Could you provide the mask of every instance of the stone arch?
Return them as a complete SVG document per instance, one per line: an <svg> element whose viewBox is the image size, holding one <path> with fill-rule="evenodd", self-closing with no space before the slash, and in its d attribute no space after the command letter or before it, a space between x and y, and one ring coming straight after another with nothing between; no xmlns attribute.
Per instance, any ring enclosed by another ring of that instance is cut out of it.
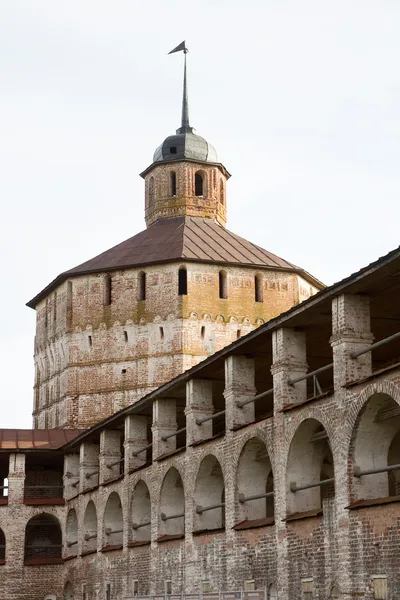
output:
<svg viewBox="0 0 400 600"><path fill-rule="evenodd" d="M106 503L104 514L104 536L105 545L108 546L123 545L123 516L122 503L119 494L114 490L109 496Z"/></svg>
<svg viewBox="0 0 400 600"><path fill-rule="evenodd" d="M131 508L132 528L133 532L132 537L132 542L139 542L150 541L151 537L151 503L149 490L147 485L143 480L139 480L133 491Z"/></svg>
<svg viewBox="0 0 400 600"><path fill-rule="evenodd" d="M268 588L268 600L277 600L278 596L277 597L277 592L276 585L273 583L271 583Z"/></svg>
<svg viewBox="0 0 400 600"><path fill-rule="evenodd" d="M84 536L83 553L96 551L97 547L98 524L97 523L97 513L96 508L94 503L91 499L87 505L84 515L84 519L83 526Z"/></svg>
<svg viewBox="0 0 400 600"><path fill-rule="evenodd" d="M204 457L197 472L194 497L195 501L195 507L194 530L198 531L220 529L225 526L225 492L224 479L221 464L215 456L210 454ZM217 507L210 510L203 510L215 505Z"/></svg>
<svg viewBox="0 0 400 600"><path fill-rule="evenodd" d="M69 511L67 516L66 523L65 535L67 548L71 548L77 545L78 539L78 524L77 517L75 509L71 508Z"/></svg>
<svg viewBox="0 0 400 600"><path fill-rule="evenodd" d="M243 446L239 459L237 467L238 517L240 522L248 520L250 521L272 517L274 516L274 496L264 497L246 501L245 498L247 498L273 492L274 487L273 480L273 475L271 461L265 443L256 437L252 437Z"/></svg>
<svg viewBox="0 0 400 600"><path fill-rule="evenodd" d="M4 563L5 562L6 548L6 542L5 535L2 529L0 529L0 564Z"/></svg>
<svg viewBox="0 0 400 600"><path fill-rule="evenodd" d="M74 592L72 583L68 581L65 585L64 587L64 591L63 596L64 600L74 600Z"/></svg>
<svg viewBox="0 0 400 600"><path fill-rule="evenodd" d="M400 470L387 471L361 476L356 476L359 471L365 471L382 468L392 465L400 464L400 409L399 404L393 397L385 391L379 391L375 388L374 392L364 401L355 421L351 437L349 457L350 467L353 473L351 491L352 500L379 498L398 494L400 490Z"/></svg>
<svg viewBox="0 0 400 600"><path fill-rule="evenodd" d="M316 510L322 508L322 500L334 494L334 482L324 485L312 487L304 490L295 491L296 488L325 481L334 478L334 463L328 434L320 421L314 418L305 418L298 426L292 438L289 449L286 470L287 496L287 509L289 514Z"/></svg>
<svg viewBox="0 0 400 600"><path fill-rule="evenodd" d="M54 516L46 513L42 513L31 518L26 525L25 534L25 563L57 560L61 559L62 555L62 536L61 527L58 519Z"/></svg>
<svg viewBox="0 0 400 600"><path fill-rule="evenodd" d="M183 536L185 529L184 517L185 511L185 507L184 490L182 478L179 472L175 467L171 467L166 474L163 481L160 494L159 527L159 533L161 538L165 536Z"/></svg>

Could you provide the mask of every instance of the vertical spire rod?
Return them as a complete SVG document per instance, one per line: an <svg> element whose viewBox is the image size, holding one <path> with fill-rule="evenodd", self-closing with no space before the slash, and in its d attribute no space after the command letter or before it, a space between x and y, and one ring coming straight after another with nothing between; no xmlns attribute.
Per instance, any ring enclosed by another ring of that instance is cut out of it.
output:
<svg viewBox="0 0 400 600"><path fill-rule="evenodd" d="M190 127L189 118L188 92L187 89L187 71L186 56L188 51L185 47L184 52L184 71L183 90L182 109L181 128L182 132L192 131L192 128Z"/></svg>

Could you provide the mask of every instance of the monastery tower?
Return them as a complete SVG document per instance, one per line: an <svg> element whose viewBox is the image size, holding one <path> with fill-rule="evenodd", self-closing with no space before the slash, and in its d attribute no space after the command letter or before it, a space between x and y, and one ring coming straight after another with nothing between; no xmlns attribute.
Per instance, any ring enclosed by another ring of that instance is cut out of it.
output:
<svg viewBox="0 0 400 600"><path fill-rule="evenodd" d="M219 161L215 149L203 138L195 134L189 120L185 53L185 63L181 126L156 149L150 166L141 174L145 183L145 230L90 260L60 275L27 304L38 313L34 355L35 369L33 428L86 428L127 406L243 335L318 291L323 285L303 270L234 234L226 229L228 171Z"/></svg>

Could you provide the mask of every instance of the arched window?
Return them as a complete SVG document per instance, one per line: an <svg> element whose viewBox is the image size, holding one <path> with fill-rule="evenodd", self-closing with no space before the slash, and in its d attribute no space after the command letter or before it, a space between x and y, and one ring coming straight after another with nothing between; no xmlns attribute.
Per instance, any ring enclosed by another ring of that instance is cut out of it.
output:
<svg viewBox="0 0 400 600"><path fill-rule="evenodd" d="M160 521L159 528L161 539L171 536L183 537L185 529L185 521L184 517L185 513L184 491L182 479L177 469L171 467L163 480L160 497Z"/></svg>
<svg viewBox="0 0 400 600"><path fill-rule="evenodd" d="M150 541L151 537L151 507L149 490L147 486L143 481L139 481L134 490L132 500L132 536L133 542L138 542Z"/></svg>
<svg viewBox="0 0 400 600"><path fill-rule="evenodd" d="M123 516L121 500L117 492L112 492L109 497L106 504L104 518L105 546L109 546L122 545L123 541Z"/></svg>
<svg viewBox="0 0 400 600"><path fill-rule="evenodd" d="M146 273L142 271L142 272L139 273L138 280L138 301L142 301L146 299Z"/></svg>
<svg viewBox="0 0 400 600"><path fill-rule="evenodd" d="M334 467L332 453L327 433L319 421L312 419L306 419L298 427L290 445L286 471L287 483L287 505L289 514L322 509L322 500L328 499L334 495Z"/></svg>
<svg viewBox="0 0 400 600"><path fill-rule="evenodd" d="M78 527L76 511L72 508L68 513L66 523L66 543L67 551L74 553L78 552L77 551L78 537Z"/></svg>
<svg viewBox="0 0 400 600"><path fill-rule="evenodd" d="M204 184L204 173L200 171L199 171L195 173L195 196L203 196L205 195Z"/></svg>
<svg viewBox="0 0 400 600"><path fill-rule="evenodd" d="M220 271L219 274L219 298L222 299L226 299L228 298L227 279L227 273L224 271Z"/></svg>
<svg viewBox="0 0 400 600"><path fill-rule="evenodd" d="M187 295L187 271L185 267L181 267L180 269L179 267L178 278L178 295Z"/></svg>
<svg viewBox="0 0 400 600"><path fill-rule="evenodd" d="M195 530L200 531L218 529L224 527L225 523L224 517L225 513L224 481L221 467L219 461L212 455L208 455L203 460L201 464L196 478L195 495Z"/></svg>
<svg viewBox="0 0 400 600"><path fill-rule="evenodd" d="M220 181L220 201L222 205L225 205L225 196L224 183L222 179Z"/></svg>
<svg viewBox="0 0 400 600"><path fill-rule="evenodd" d="M176 189L177 191L176 182L176 175L175 171L171 171L170 174L170 195L172 196L176 196Z"/></svg>
<svg viewBox="0 0 400 600"><path fill-rule="evenodd" d="M400 465L400 417L399 404L389 395L385 393L374 393L363 407L359 415L354 429L351 447L354 476L352 480L352 495L355 500L362 499L366 500L391 496L397 496L400 492L400 469L390 470L386 467ZM369 474L361 473L377 470Z"/></svg>
<svg viewBox="0 0 400 600"><path fill-rule="evenodd" d="M149 181L149 200L151 203L154 199L154 177L151 177Z"/></svg>
<svg viewBox="0 0 400 600"><path fill-rule="evenodd" d="M65 585L64 590L64 594L63 596L64 600L74 600L74 595L73 586L71 582L67 582Z"/></svg>
<svg viewBox="0 0 400 600"><path fill-rule="evenodd" d="M85 511L84 518L83 528L84 532L84 536L83 553L87 553L91 552L96 551L97 547L97 512L93 501L89 501Z"/></svg>
<svg viewBox="0 0 400 600"><path fill-rule="evenodd" d="M4 533L2 529L0 529L0 564L4 564L5 562L5 556L6 546L5 537Z"/></svg>
<svg viewBox="0 0 400 600"><path fill-rule="evenodd" d="M269 518L274 516L274 495L273 480L271 464L265 444L257 438L252 438L245 445L242 450L239 461L237 475L238 501L238 516L240 522L247 521L251 521Z"/></svg>
<svg viewBox="0 0 400 600"><path fill-rule="evenodd" d="M60 524L57 518L48 514L40 514L30 519L26 525L25 536L25 564L33 564L42 562L57 562L61 559L62 553L62 536Z"/></svg>
<svg viewBox="0 0 400 600"><path fill-rule="evenodd" d="M256 274L254 279L255 291L255 302L263 302L263 284L262 277L258 274Z"/></svg>

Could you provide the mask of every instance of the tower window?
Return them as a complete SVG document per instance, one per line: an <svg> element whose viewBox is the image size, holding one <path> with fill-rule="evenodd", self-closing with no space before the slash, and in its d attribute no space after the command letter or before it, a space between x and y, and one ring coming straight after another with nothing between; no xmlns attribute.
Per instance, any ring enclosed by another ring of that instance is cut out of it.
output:
<svg viewBox="0 0 400 600"><path fill-rule="evenodd" d="M171 196L176 196L176 174L174 171L170 173L170 190Z"/></svg>
<svg viewBox="0 0 400 600"><path fill-rule="evenodd" d="M125 343L128 343L129 339L128 341L128 333L125 329L124 331L124 339Z"/></svg>
<svg viewBox="0 0 400 600"><path fill-rule="evenodd" d="M203 196L204 194L204 178L203 173L199 172L198 171L195 175L195 195L198 196Z"/></svg>
<svg viewBox="0 0 400 600"><path fill-rule="evenodd" d="M204 339L205 335L205 326L202 326L201 329L201 338Z"/></svg>
<svg viewBox="0 0 400 600"><path fill-rule="evenodd" d="M172 154L176 154L177 152L177 147L171 147L170 149L170 153Z"/></svg>
<svg viewBox="0 0 400 600"><path fill-rule="evenodd" d="M262 279L260 275L256 275L254 279L255 289L255 302L263 302L263 296Z"/></svg>
<svg viewBox="0 0 400 600"><path fill-rule="evenodd" d="M112 301L112 279L110 275L107 275L105 279L105 297L104 302L106 306L111 305Z"/></svg>
<svg viewBox="0 0 400 600"><path fill-rule="evenodd" d="M151 177L149 181L149 200L152 201L154 200L154 177Z"/></svg>
<svg viewBox="0 0 400 600"><path fill-rule="evenodd" d="M138 301L142 301L146 299L146 273L144 272L140 272L139 275L139 286Z"/></svg>
<svg viewBox="0 0 400 600"><path fill-rule="evenodd" d="M92 337L90 334L88 337L88 341L89 347L92 347L93 344Z"/></svg>
<svg viewBox="0 0 400 600"><path fill-rule="evenodd" d="M178 276L178 295L187 295L187 272L185 267L183 267L179 269Z"/></svg>
<svg viewBox="0 0 400 600"><path fill-rule="evenodd" d="M220 201L222 205L225 205L224 186L224 184L222 180L220 182Z"/></svg>
<svg viewBox="0 0 400 600"><path fill-rule="evenodd" d="M219 298L222 299L227 299L228 295L227 284L227 275L225 271L220 271L219 274Z"/></svg>
<svg viewBox="0 0 400 600"><path fill-rule="evenodd" d="M164 338L164 331L163 327L160 327L159 329L160 333L160 337L162 341Z"/></svg>

